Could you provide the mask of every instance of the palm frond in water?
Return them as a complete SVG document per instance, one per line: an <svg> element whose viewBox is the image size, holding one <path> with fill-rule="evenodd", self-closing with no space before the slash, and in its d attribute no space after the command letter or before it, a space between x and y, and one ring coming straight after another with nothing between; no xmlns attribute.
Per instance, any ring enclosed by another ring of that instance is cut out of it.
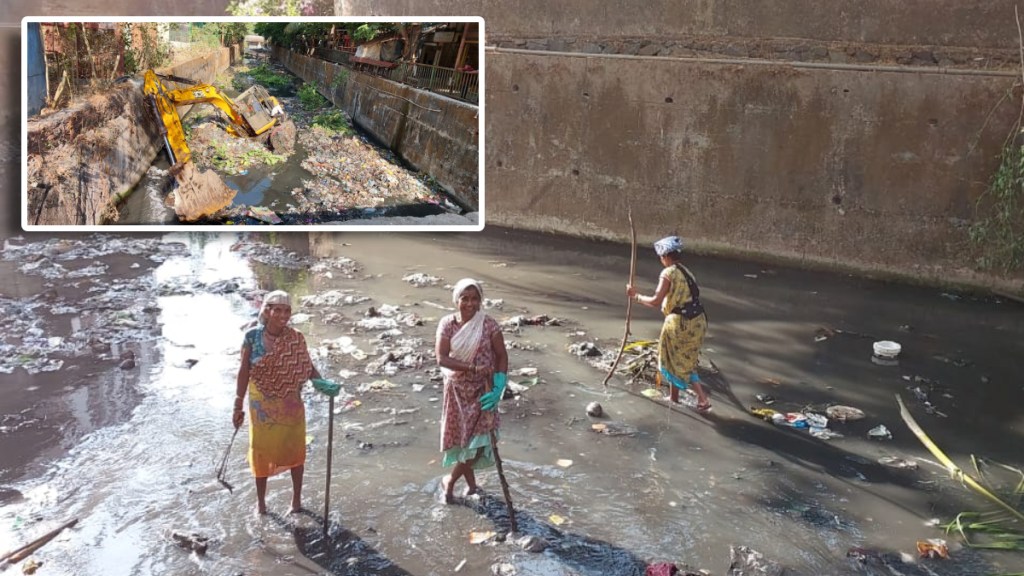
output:
<svg viewBox="0 0 1024 576"><path fill-rule="evenodd" d="M962 512L944 527L947 533L959 533L968 547L1024 551L1024 511L1020 510L1021 496L1024 491L1024 473L1018 468L971 456L971 461L978 478L969 475L949 458L928 436L908 411L901 397L897 393L896 398L904 421L921 442L950 473L952 477L981 495L996 506L996 510L985 512ZM993 465L1018 476L1017 483L1005 499L1000 497L984 469ZM985 540L978 540L976 536L983 536ZM973 542L969 534L975 536Z"/></svg>

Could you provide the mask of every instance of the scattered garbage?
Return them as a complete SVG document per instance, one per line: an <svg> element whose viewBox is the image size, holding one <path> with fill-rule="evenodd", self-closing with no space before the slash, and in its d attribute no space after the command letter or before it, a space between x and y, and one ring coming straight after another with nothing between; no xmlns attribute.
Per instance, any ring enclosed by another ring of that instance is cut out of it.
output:
<svg viewBox="0 0 1024 576"><path fill-rule="evenodd" d="M271 224L279 224L284 221L273 211L268 208L260 206L254 206L249 208L247 214L251 217L263 222Z"/></svg>
<svg viewBox="0 0 1024 576"><path fill-rule="evenodd" d="M756 399L766 405L772 405L775 401L774 397L770 395L764 394L757 394L755 397Z"/></svg>
<svg viewBox="0 0 1024 576"><path fill-rule="evenodd" d="M557 318L550 317L546 315L538 315L530 317L519 315L502 322L502 326L508 328L517 328L523 326L561 326L564 322Z"/></svg>
<svg viewBox="0 0 1024 576"><path fill-rule="evenodd" d="M810 426L805 415L801 413L776 413L772 415L772 422L777 425L783 425L795 428L806 428Z"/></svg>
<svg viewBox="0 0 1024 576"><path fill-rule="evenodd" d="M880 341L874 342L873 347L873 351L875 355L885 358L896 358L900 353L902 348L900 344L893 341L884 340Z"/></svg>
<svg viewBox="0 0 1024 576"><path fill-rule="evenodd" d="M824 440L828 440L836 438L842 438L843 435L828 428L812 426L808 430L809 434L817 438Z"/></svg>
<svg viewBox="0 0 1024 576"><path fill-rule="evenodd" d="M558 459L556 462L557 465L564 468L567 468L572 466L574 462L570 459Z"/></svg>
<svg viewBox="0 0 1024 576"><path fill-rule="evenodd" d="M784 568L775 561L766 559L762 554L746 546L730 546L730 566L727 572L728 576L782 576Z"/></svg>
<svg viewBox="0 0 1024 576"><path fill-rule="evenodd" d="M860 409L853 407L841 405L834 405L826 408L826 415L829 419L841 422L849 422L861 420L865 417L865 413Z"/></svg>
<svg viewBox="0 0 1024 576"><path fill-rule="evenodd" d="M887 466L898 469L916 470L918 467L917 462L894 456L885 456L878 459L878 463Z"/></svg>
<svg viewBox="0 0 1024 576"><path fill-rule="evenodd" d="M602 353L593 342L583 342L581 343L575 343L569 346L569 350L574 356L587 357L602 356Z"/></svg>
<svg viewBox="0 0 1024 576"><path fill-rule="evenodd" d="M434 286L441 282L441 278L422 273L415 273L403 277L402 280L411 284L417 287Z"/></svg>
<svg viewBox="0 0 1024 576"><path fill-rule="evenodd" d="M548 517L548 519L551 523L557 526L559 526L564 524L569 520L557 514L553 514Z"/></svg>
<svg viewBox="0 0 1024 576"><path fill-rule="evenodd" d="M589 403L586 407L586 411L587 415L593 417L597 418L603 416L603 408L598 402L594 401Z"/></svg>
<svg viewBox="0 0 1024 576"><path fill-rule="evenodd" d="M516 541L516 544L525 551L533 553L539 553L544 551L548 546L546 541L539 537L534 535L527 535L520 538Z"/></svg>
<svg viewBox="0 0 1024 576"><path fill-rule="evenodd" d="M199 555L205 555L209 544L210 538L196 533L187 534L179 532L171 532L171 539L180 547L195 552Z"/></svg>
<svg viewBox="0 0 1024 576"><path fill-rule="evenodd" d="M944 539L927 539L916 543L918 553L921 558L938 559L949 559L949 554L948 547Z"/></svg>
<svg viewBox="0 0 1024 576"><path fill-rule="evenodd" d="M596 423L591 425L591 430L609 436L631 436L637 433L637 429L630 425L620 422L609 422L605 423Z"/></svg>
<svg viewBox="0 0 1024 576"><path fill-rule="evenodd" d="M470 544L479 544L487 542L492 540L496 537L496 532L492 531L475 531L470 533Z"/></svg>
<svg viewBox="0 0 1024 576"><path fill-rule="evenodd" d="M885 425L880 424L868 431L868 437L875 439L891 439L892 435Z"/></svg>

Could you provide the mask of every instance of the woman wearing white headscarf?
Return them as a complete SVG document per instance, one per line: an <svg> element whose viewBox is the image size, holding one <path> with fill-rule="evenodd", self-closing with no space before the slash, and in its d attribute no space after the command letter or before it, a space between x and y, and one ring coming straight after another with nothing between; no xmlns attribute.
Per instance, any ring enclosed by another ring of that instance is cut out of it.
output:
<svg viewBox="0 0 1024 576"><path fill-rule="evenodd" d="M467 485L466 495L475 493L478 489L473 471L495 464L489 432L497 430L499 422L496 408L505 388L507 376L508 358L501 329L495 320L481 311L483 298L481 285L475 280L467 277L457 283L453 290L453 301L458 311L441 319L436 334L436 357L444 375L443 403L441 423L441 435L442 467L453 466L452 472L442 480L445 502L450 503L454 500L454 485L460 477L465 477Z"/></svg>
<svg viewBox="0 0 1024 576"><path fill-rule="evenodd" d="M267 513L265 498L268 476L290 471L293 488L291 511L296 513L301 507L301 493L306 452L305 437L305 410L300 394L301 388L306 381L321 376L311 361L303 334L287 326L291 313L290 297L286 291L272 291L265 296L259 316L259 324L246 332L241 352L241 361L236 382L236 397L232 420L236 430L244 421L243 402L247 391L249 395L250 431L249 462L256 483L259 514Z"/></svg>
<svg viewBox="0 0 1024 576"><path fill-rule="evenodd" d="M699 351L704 339L707 327L707 318L699 296L699 288L693 275L682 263L683 240L676 236L669 236L655 243L654 248L664 268L660 275L655 294L651 296L640 296L633 285L627 285L627 294L637 302L648 307L660 308L665 316L659 339L659 377L669 383L671 401L679 402L679 390L686 390L691 384L698 399L697 409L702 412L710 410L711 404L696 371Z"/></svg>

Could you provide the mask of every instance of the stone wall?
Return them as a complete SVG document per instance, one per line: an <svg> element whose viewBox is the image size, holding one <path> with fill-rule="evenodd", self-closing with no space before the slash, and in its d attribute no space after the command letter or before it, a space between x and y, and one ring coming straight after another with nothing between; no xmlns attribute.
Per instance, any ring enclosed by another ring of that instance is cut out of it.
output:
<svg viewBox="0 0 1024 576"><path fill-rule="evenodd" d="M64 226L101 224L115 213L113 204L119 196L135 187L164 146L153 114L147 109L140 81L128 81L107 92L47 116L30 118L27 127L28 153L28 175L26 224L30 226ZM240 56L239 47L233 47L160 71L202 82L208 82Z"/></svg>
<svg viewBox="0 0 1024 576"><path fill-rule="evenodd" d="M1000 150L1018 114L1021 99L1014 6L1010 1L914 0L872 0L840 6L808 0L754 4L743 0L623 1L600 4L580 0L552 3L536 0L484 3L478 1L338 0L335 8L340 15L480 15L485 21L487 223L628 241L627 199L633 208L642 242L675 231L687 237L696 250L893 275L909 279L997 286L1024 294L1021 275L1002 277L973 269L977 255L967 237L975 206L995 170Z"/></svg>
<svg viewBox="0 0 1024 576"><path fill-rule="evenodd" d="M450 194L471 211L479 211L479 107L367 74L352 71L345 67L321 59L308 57L275 47L274 56L294 73L305 80L316 84L320 92L348 114L359 127L365 130L414 168L429 175Z"/></svg>

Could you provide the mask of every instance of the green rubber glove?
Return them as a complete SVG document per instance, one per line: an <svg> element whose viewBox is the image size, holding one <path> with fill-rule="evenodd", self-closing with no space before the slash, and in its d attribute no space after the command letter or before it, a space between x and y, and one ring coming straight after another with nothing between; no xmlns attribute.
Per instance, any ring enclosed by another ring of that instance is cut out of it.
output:
<svg viewBox="0 0 1024 576"><path fill-rule="evenodd" d="M493 387L491 391L482 395L480 399L482 409L488 411L496 409L497 406L503 395L507 382L507 374L502 372L493 374Z"/></svg>
<svg viewBox="0 0 1024 576"><path fill-rule="evenodd" d="M341 387L340 384L325 379L315 378L310 380L316 390L328 396L333 397L337 396L340 392Z"/></svg>

